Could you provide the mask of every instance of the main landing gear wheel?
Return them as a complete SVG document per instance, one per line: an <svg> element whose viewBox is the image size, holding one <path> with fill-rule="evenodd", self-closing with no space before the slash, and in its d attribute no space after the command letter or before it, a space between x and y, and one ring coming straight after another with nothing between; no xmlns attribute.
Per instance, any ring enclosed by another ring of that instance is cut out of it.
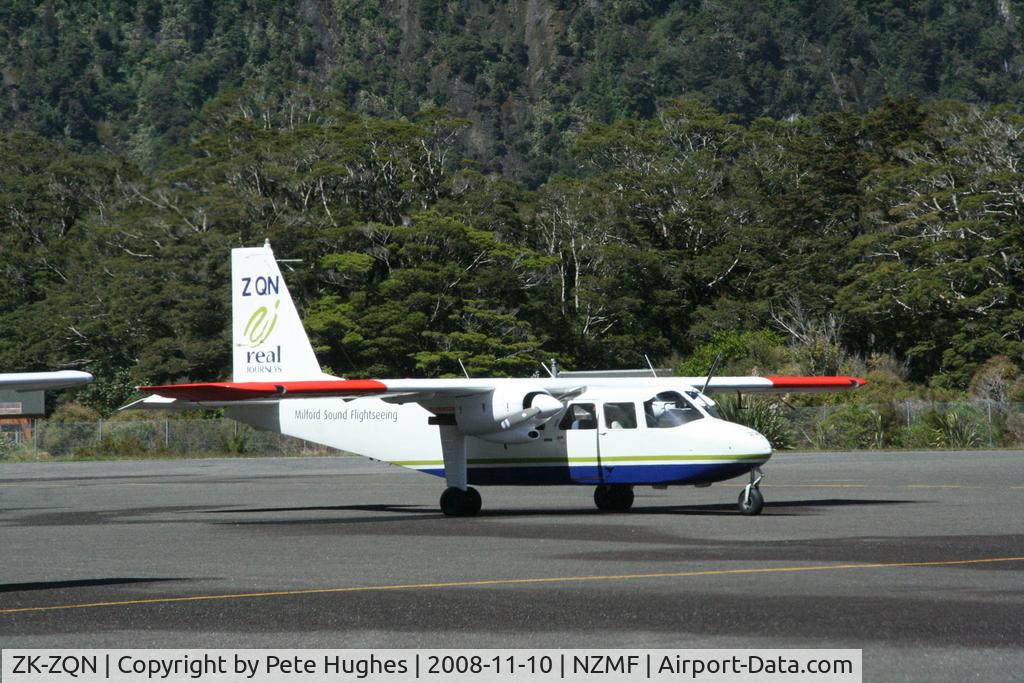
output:
<svg viewBox="0 0 1024 683"><path fill-rule="evenodd" d="M764 498L759 489L759 484L763 476L759 468L754 468L750 474L750 482L741 492L738 499L738 508L740 513L745 516L753 516L761 513L764 503Z"/></svg>
<svg viewBox="0 0 1024 683"><path fill-rule="evenodd" d="M631 486L625 485L598 485L595 489L594 496L594 500L598 509L604 511L625 511L631 508L634 501L634 494Z"/></svg>
<svg viewBox="0 0 1024 683"><path fill-rule="evenodd" d="M442 494L440 500L440 508L444 515L461 517L474 516L480 512L482 504L482 500L478 491L472 487L468 487L464 490L454 487L449 487Z"/></svg>

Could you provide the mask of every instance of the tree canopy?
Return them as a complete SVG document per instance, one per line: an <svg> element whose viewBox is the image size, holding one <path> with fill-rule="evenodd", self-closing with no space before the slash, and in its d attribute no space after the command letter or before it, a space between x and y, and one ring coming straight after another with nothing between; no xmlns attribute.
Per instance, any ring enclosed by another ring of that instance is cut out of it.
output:
<svg viewBox="0 0 1024 683"><path fill-rule="evenodd" d="M216 0L9 0L0 14L0 368L83 367L100 379L81 396L105 412L125 399L137 383L225 378L230 364L228 249L271 241L277 254L299 260L286 275L325 367L344 376L457 374L533 374L548 357L565 367L643 367L648 359L697 371L721 350L735 369L798 372L883 372L940 391L995 386L1024 369L1022 253L1024 74L1019 0L771 2L628 0L515 3Z"/></svg>
<svg viewBox="0 0 1024 683"><path fill-rule="evenodd" d="M344 376L446 375L468 370L478 374L532 374L550 356L564 367L623 367L673 359L746 345L757 364L771 357L769 340L800 350L781 360L793 372L857 372L874 353L905 359L910 380L963 389L994 355L1019 365L1024 349L1022 304L1023 113L1015 107L889 101L866 114L830 113L788 121L762 119L746 125L693 100L668 100L650 117L588 126L569 151L576 173L553 177L536 189L477 171L457 148L458 131L468 124L437 109L398 121L355 113L343 103L296 87L288 97L268 97L258 82L211 101L198 121L192 142L151 173L121 154L78 152L23 131L0 134L0 249L4 255L0 365L10 368L73 366L92 370L107 383L92 391L99 408L110 409L137 383L224 378L229 374L229 248L271 240L280 255L303 260L286 274L325 367Z"/></svg>

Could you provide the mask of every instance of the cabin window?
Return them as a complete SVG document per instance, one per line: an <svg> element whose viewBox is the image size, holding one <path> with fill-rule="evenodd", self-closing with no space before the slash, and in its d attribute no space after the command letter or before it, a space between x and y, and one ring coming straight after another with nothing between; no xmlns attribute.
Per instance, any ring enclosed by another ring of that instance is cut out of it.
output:
<svg viewBox="0 0 1024 683"><path fill-rule="evenodd" d="M673 428L703 418L703 414L688 400L677 392L662 392L644 403L645 420L648 428Z"/></svg>
<svg viewBox="0 0 1024 683"><path fill-rule="evenodd" d="M606 427L610 429L634 429L637 427L636 412L636 406L632 403L621 402L623 403L608 403L604 404L604 415Z"/></svg>
<svg viewBox="0 0 1024 683"><path fill-rule="evenodd" d="M568 407L559 424L559 428L563 430L590 429L597 429L597 420L595 406L593 403L579 403L577 404L572 404Z"/></svg>

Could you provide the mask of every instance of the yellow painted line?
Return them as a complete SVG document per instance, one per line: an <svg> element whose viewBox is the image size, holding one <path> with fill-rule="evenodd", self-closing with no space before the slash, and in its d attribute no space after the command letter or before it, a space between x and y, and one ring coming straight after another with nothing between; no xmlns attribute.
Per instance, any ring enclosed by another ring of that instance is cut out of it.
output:
<svg viewBox="0 0 1024 683"><path fill-rule="evenodd" d="M45 489L68 488L75 486L77 486L72 484L0 484L0 488L28 488Z"/></svg>
<svg viewBox="0 0 1024 683"><path fill-rule="evenodd" d="M916 484L907 485L907 488L916 489L983 489L986 487L979 486L957 485L941 485L937 484L933 485Z"/></svg>
<svg viewBox="0 0 1024 683"><path fill-rule="evenodd" d="M596 575L457 581L449 582L301 589L261 592L173 597L0 609L0 614L7 614L110 607L275 597L408 590L567 583L718 576L875 569L918 568L956 566L1014 562L1024 562L1024 556L943 561L803 566L799 567L771 567L612 575Z"/></svg>
<svg viewBox="0 0 1024 683"><path fill-rule="evenodd" d="M783 487L792 488L867 488L867 485L863 484L791 484L771 482L766 482L766 488L779 488Z"/></svg>

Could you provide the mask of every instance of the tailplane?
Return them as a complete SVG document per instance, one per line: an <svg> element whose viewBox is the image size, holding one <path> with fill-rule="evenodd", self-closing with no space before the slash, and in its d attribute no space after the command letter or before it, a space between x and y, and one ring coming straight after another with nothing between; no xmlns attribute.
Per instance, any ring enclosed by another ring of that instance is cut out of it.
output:
<svg viewBox="0 0 1024 683"><path fill-rule="evenodd" d="M232 249L233 376L234 382L283 380L292 381L315 380L324 377L268 241L263 247Z"/></svg>

